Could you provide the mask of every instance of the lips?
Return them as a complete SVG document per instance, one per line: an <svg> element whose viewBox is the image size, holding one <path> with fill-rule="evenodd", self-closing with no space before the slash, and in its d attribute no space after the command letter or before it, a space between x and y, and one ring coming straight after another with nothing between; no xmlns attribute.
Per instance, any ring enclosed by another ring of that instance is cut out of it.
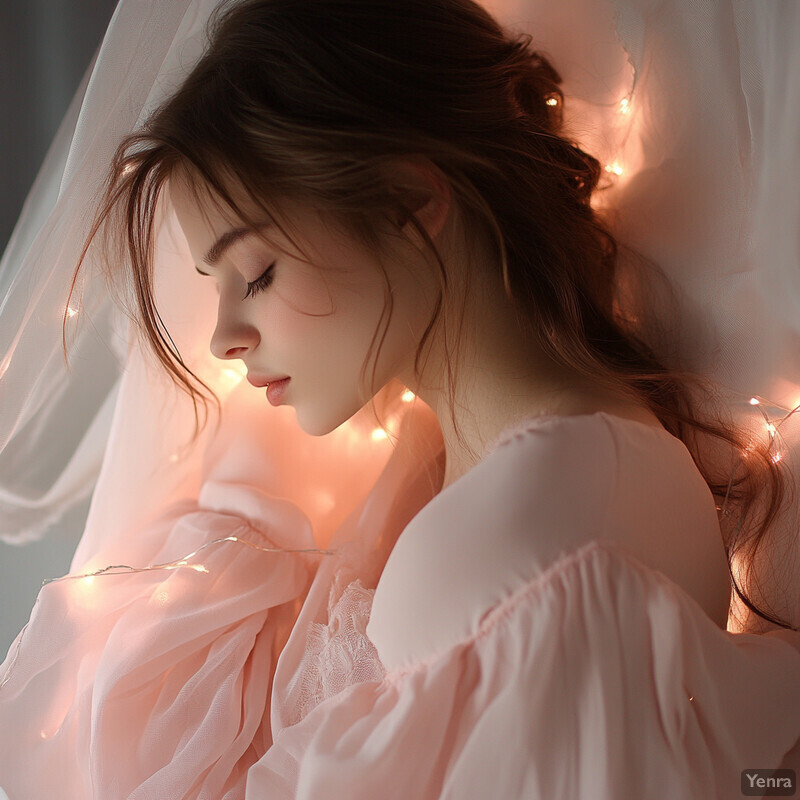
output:
<svg viewBox="0 0 800 800"><path fill-rule="evenodd" d="M261 388L271 383L288 378L290 376L280 376L268 377L261 375L247 373L247 379L253 386Z"/></svg>

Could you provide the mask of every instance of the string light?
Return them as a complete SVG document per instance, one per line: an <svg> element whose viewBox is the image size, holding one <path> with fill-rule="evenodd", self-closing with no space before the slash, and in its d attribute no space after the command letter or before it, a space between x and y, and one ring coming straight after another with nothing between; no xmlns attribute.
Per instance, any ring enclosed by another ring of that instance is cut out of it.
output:
<svg viewBox="0 0 800 800"><path fill-rule="evenodd" d="M558 105L558 100L555 96L551 96L549 97L548 97L546 101L545 101L547 105L552 107Z"/></svg>
<svg viewBox="0 0 800 800"><path fill-rule="evenodd" d="M771 461L775 464L779 464L784 461L784 457L786 452L785 443L779 429L791 417L800 410L800 405L790 409L769 402L765 404L773 410L778 409L786 413L778 419L771 419L767 412L761 399L752 396L747 400L737 401L733 405L744 405L748 407L756 407L763 418L763 432L770 437L767 448ZM729 494L736 469L731 474L722 507L715 506L716 510L725 516L729 516L731 512L727 507ZM758 435L750 438L749 443L742 454L743 459L748 459L755 450L758 444ZM742 523L741 516L736 530L738 531Z"/></svg>
<svg viewBox="0 0 800 800"><path fill-rule="evenodd" d="M297 553L315 553L333 555L338 551L313 548L307 549L299 549L264 547L235 536L229 536L213 540L204 544L196 550L180 559L155 565L150 565L143 567L132 567L128 565L110 565L94 572L77 575L71 574L55 578L44 579L42 585L52 582L89 578L93 578L100 575L115 574L124 574L119 572L111 572L111 570L120 570L129 574L141 572L160 570L170 570L185 567L203 572L209 572L203 565L188 564L188 560L207 548L220 543L229 542L240 543L260 552Z"/></svg>
<svg viewBox="0 0 800 800"><path fill-rule="evenodd" d="M605 171L612 173L619 176L623 174L624 170L622 166L618 162L614 162L605 166Z"/></svg>
<svg viewBox="0 0 800 800"><path fill-rule="evenodd" d="M42 587L49 583L64 581L79 581L78 585L85 589L91 588L97 576L130 574L160 570L189 569L195 572L208 574L209 570L202 564L191 564L188 560L209 547L224 543L238 543L257 551L279 553L314 553L324 555L336 555L338 550L312 548L300 549L265 547L234 535L206 542L194 551L181 558L169 562L141 567L134 567L127 565L110 565L93 572L78 574L71 574L43 580ZM0 685L0 691L10 679L13 668L17 660L23 639L29 623L25 624L19 635L13 658ZM34 607L39 603L39 596L37 596ZM34 615L32 610L31 619Z"/></svg>

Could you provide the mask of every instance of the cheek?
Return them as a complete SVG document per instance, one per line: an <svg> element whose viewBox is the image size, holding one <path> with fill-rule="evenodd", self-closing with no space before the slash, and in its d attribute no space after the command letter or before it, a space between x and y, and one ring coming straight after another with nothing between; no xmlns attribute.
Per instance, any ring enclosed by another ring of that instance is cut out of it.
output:
<svg viewBox="0 0 800 800"><path fill-rule="evenodd" d="M267 323L285 332L314 333L318 336L330 335L337 339L346 338L360 339L365 330L374 331L385 303L383 279L371 265L364 266L352 258L349 269L336 267L323 276L322 270L310 265L288 266L283 281L276 281L274 293L269 296L271 318Z"/></svg>
<svg viewBox="0 0 800 800"><path fill-rule="evenodd" d="M305 266L298 267L290 263L283 266L274 285L265 291L259 310L262 334L268 343L280 341L290 346L293 342L299 347L319 328L320 324L332 310L332 302L324 283Z"/></svg>

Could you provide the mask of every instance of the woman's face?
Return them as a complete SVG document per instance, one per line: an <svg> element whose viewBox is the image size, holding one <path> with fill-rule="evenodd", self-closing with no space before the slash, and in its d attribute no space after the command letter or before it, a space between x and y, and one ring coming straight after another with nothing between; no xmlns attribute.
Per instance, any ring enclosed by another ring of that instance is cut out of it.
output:
<svg viewBox="0 0 800 800"><path fill-rule="evenodd" d="M297 247L274 226L262 230L269 241L253 233L232 239L227 235L242 224L210 203L200 204L181 181L170 186L170 195L197 269L209 275L202 280L215 280L219 296L217 325L209 349L219 359L241 359L247 367L249 379L290 377L282 402L295 408L299 425L310 435L328 434L359 411L372 397L369 387L378 334L362 385L358 378L379 325L387 301L385 281L376 256L325 221L314 210L289 204L280 206L291 222L290 232ZM436 292L435 274L413 247L401 244L398 237L383 262L390 283L394 306L391 322L381 347L374 383L375 393L395 376L407 385L413 384L413 358L432 311Z"/></svg>

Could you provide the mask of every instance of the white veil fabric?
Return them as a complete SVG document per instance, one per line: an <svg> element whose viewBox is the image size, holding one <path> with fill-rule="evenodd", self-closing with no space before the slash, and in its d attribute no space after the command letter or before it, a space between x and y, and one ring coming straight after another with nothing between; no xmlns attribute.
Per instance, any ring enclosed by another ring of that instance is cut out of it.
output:
<svg viewBox="0 0 800 800"><path fill-rule="evenodd" d="M203 49L205 24L214 0L175 0L165 3L120 0L94 64L70 108L32 190L0 266L0 538L16 544L40 538L70 508L94 491L87 522L70 571L83 573L122 563L144 566L134 533L163 516L169 507L200 502L205 487L246 486L293 506L309 524L316 548L325 548L369 494L404 440L418 454L393 474L397 495L415 486L408 508L421 507L441 487L441 446L428 409L393 382L380 395L387 431L381 431L368 408L329 435L315 439L298 428L291 408L268 409L261 393L242 381L243 372L212 357L208 349L216 318L213 287L195 275L188 249L167 205L155 250L156 305L185 363L214 389L223 403L222 427L215 432L216 411L194 447L187 446L195 423L191 402L164 376L109 291L90 249L76 305L66 309L70 284L113 151L183 79ZM763 438L775 437L776 457L789 466L800 444L790 411L800 404L800 174L800 51L800 7L792 0L570 0L558 4L535 0L493 0L484 4L511 28L528 31L564 77L566 119L574 137L606 165L610 186L597 200L613 214L615 234L667 274L679 297L678 313L662 308L673 341L663 355L709 376L726 389L734 416ZM779 586L789 602L781 611L800 625L800 562ZM782 522L781 558L797 554L799 534L795 518ZM67 310L68 368L61 352L62 317ZM411 435L406 419L418 419L429 438Z"/></svg>
<svg viewBox="0 0 800 800"><path fill-rule="evenodd" d="M2 262L0 435L0 537L16 544L37 538L73 505L95 490L86 528L74 559L74 567L106 552L117 558L125 555L125 540L140 523L157 518L166 505L199 495L203 459L214 435L215 409L198 443L189 447L194 421L191 403L162 374L106 286L93 251L88 256L82 281L67 308L70 284L114 148L175 88L202 50L204 27L215 2L119 3L87 83L76 96L32 191ZM316 442L286 420L285 408L265 416L263 397L254 405L254 389L241 383L245 373L211 357L208 346L215 322L216 298L211 288L190 274L191 257L170 213L166 213L157 248L155 279L159 312L185 363L212 387L224 404L228 432L236 429L233 408L258 420L254 426L269 441L266 424L292 425L297 440L281 448L300 464L318 462L326 449L343 459L342 432ZM341 521L348 509L317 487L314 499L302 498L304 511ZM369 462L355 466L348 485L365 489L370 475ZM369 439L369 452L387 455L391 442ZM62 355L62 317L67 309L68 367ZM263 478L263 465L252 464L252 481ZM347 428L359 429L357 418Z"/></svg>

